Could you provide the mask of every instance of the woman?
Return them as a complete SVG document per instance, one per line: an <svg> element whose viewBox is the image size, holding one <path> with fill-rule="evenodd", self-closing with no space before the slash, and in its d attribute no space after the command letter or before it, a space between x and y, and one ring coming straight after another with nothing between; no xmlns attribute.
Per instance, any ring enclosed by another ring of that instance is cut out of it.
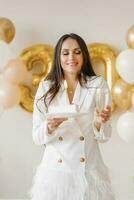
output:
<svg viewBox="0 0 134 200"><path fill-rule="evenodd" d="M51 70L46 79L41 81L35 97L33 117L33 139L36 144L41 145L45 145L45 150L43 158L35 176L34 185L32 189L32 200L110 200L114 200L114 196L111 189L110 181L108 175L107 168L104 164L99 150L98 143L107 141L111 135L111 128L110 121L111 109L110 104L100 112L96 107L95 102L95 97L97 88L108 89L106 81L100 76L96 76L92 68L88 51L85 43L81 37L73 33L64 35L60 38L55 48L53 63ZM69 118L65 117L60 117L48 118L46 117L52 107L57 107L70 105L71 104L76 105L79 109L79 114L86 110L87 114ZM64 86L65 79L67 83L67 90Z"/></svg>

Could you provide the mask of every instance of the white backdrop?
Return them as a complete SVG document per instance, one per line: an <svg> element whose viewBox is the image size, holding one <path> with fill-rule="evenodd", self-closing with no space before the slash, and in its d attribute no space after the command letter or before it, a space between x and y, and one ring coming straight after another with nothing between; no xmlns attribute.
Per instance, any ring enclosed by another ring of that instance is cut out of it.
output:
<svg viewBox="0 0 134 200"><path fill-rule="evenodd" d="M60 36L65 33L74 32L81 35L85 40L87 44L97 42L102 42L111 45L118 53L127 48L125 40L125 35L130 26L134 25L134 11L133 13L134 4L134 0L125 0L123 4L122 0L103 0L97 1L85 0L81 1L71 0L66 1L62 0L52 1L54 0L31 0L27 1L19 0L0 0L0 17L6 17L12 20L16 28L16 35L10 46L10 47L15 58L21 53L22 49L34 44L48 44L54 46ZM0 198L27 198L27 193L32 183L32 178L36 167L40 163L44 148L34 145L31 135L32 123L32 114L25 111L17 105L16 107L5 111L5 112L0 119ZM134 182L131 181L134 173L134 148L120 139L116 130L116 125L118 117L123 111L116 111L113 115L113 136L109 142L100 145L104 160L111 171L111 176L113 184L118 200L134 200Z"/></svg>

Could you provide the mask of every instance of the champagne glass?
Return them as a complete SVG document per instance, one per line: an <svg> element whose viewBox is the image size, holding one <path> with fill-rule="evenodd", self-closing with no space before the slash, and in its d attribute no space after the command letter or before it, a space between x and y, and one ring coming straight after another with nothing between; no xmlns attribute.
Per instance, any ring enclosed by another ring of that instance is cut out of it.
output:
<svg viewBox="0 0 134 200"><path fill-rule="evenodd" d="M110 93L108 89L101 88L97 88L96 93L96 108L97 108L99 112L102 112L109 104L110 106Z"/></svg>
<svg viewBox="0 0 134 200"><path fill-rule="evenodd" d="M109 104L110 106L110 93L108 89L107 87L107 89L101 88L97 88L96 93L96 98L95 96L96 100L95 98L96 107L99 112L99 113L103 111ZM101 121L100 117L97 115L93 116L95 117L94 120L99 123L102 123L103 124Z"/></svg>

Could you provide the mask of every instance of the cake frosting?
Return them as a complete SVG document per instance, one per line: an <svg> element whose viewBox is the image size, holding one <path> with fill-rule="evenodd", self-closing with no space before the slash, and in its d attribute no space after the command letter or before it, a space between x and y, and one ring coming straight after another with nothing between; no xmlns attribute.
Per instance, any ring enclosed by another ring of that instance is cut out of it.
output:
<svg viewBox="0 0 134 200"><path fill-rule="evenodd" d="M59 106L50 106L49 111L49 113L74 113L78 112L78 107L77 106L72 104L73 105Z"/></svg>

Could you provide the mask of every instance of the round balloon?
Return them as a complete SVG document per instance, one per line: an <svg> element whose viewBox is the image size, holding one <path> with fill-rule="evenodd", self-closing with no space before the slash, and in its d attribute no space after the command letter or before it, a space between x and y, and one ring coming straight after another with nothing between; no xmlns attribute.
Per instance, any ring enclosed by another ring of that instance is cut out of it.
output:
<svg viewBox="0 0 134 200"><path fill-rule="evenodd" d="M129 48L134 48L134 25L131 27L130 27L126 35L126 41Z"/></svg>
<svg viewBox="0 0 134 200"><path fill-rule="evenodd" d="M5 68L4 74L5 78L6 78L10 81L14 83L18 83L17 84L22 82L25 78L27 73L27 70L25 65L22 60L18 59L13 59L9 61Z"/></svg>
<svg viewBox="0 0 134 200"><path fill-rule="evenodd" d="M116 63L116 67L117 71L123 80L130 84L133 84L134 82L134 50L132 49L128 49L123 51L117 56Z"/></svg>
<svg viewBox="0 0 134 200"><path fill-rule="evenodd" d="M19 86L15 84L13 84L9 82L6 80L1 76L0 79L0 105L4 107L4 108L8 108L12 107L16 105L20 102L20 95L21 95Z"/></svg>
<svg viewBox="0 0 134 200"><path fill-rule="evenodd" d="M118 133L121 138L122 139L127 142L130 143L134 144L134 112L127 111L126 113L122 114L119 118L117 122L117 129Z"/></svg>
<svg viewBox="0 0 134 200"><path fill-rule="evenodd" d="M2 72L5 68L5 66L11 58L12 54L11 56L11 52L9 48L9 45L5 42L1 40L0 41L0 72Z"/></svg>
<svg viewBox="0 0 134 200"><path fill-rule="evenodd" d="M124 81L121 79L119 79L119 81L118 79L112 89L112 94L114 101L119 108L126 110L130 108L132 104L131 98L132 94L132 87L133 89L132 85L128 84Z"/></svg>
<svg viewBox="0 0 134 200"><path fill-rule="evenodd" d="M0 39L5 41L6 43L10 43L13 39L15 35L15 29L14 25L12 21L6 18L0 18Z"/></svg>

